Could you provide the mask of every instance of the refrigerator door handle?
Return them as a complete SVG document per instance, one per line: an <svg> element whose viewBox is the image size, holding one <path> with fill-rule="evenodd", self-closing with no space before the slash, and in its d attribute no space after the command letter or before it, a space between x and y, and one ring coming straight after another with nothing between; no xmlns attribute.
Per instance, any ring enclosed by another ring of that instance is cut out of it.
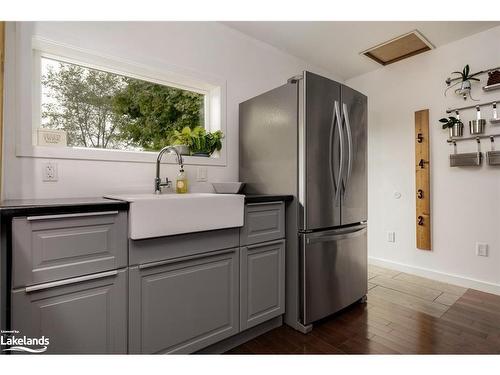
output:
<svg viewBox="0 0 500 375"><path fill-rule="evenodd" d="M343 176L344 152L344 146L343 148L344 141L341 123L340 111L339 106L339 102L334 100L334 116L337 120L336 122L339 133L340 145L340 160L339 165L338 184L333 186L336 186L335 197L335 203L338 203L339 195L341 191L341 183ZM330 143L330 160L331 166L333 163L333 154L334 150L333 143ZM333 174L333 166L331 169ZM333 126L333 121L332 124Z"/></svg>
<svg viewBox="0 0 500 375"><path fill-rule="evenodd" d="M343 117L345 121L348 147L348 157L347 161L348 163L347 170L344 177L343 181L343 185L344 195L348 187L348 183L351 175L352 169L352 155L353 151L352 134L349 118L347 105L343 102Z"/></svg>
<svg viewBox="0 0 500 375"><path fill-rule="evenodd" d="M336 124L338 125L339 120L337 108L337 102L335 101L333 110L332 111L332 119L330 129L329 146L330 144L329 153L329 164L331 181L334 189L335 197L337 196L337 192L340 187L340 174L338 184L335 177L334 165L333 164L334 148L333 144ZM337 198L335 200L337 203Z"/></svg>
<svg viewBox="0 0 500 375"><path fill-rule="evenodd" d="M323 242L329 242L352 238L356 237L366 232L367 228L365 225L361 227L357 227L353 230L347 232L335 234L328 234L312 237L306 237L306 244L308 245Z"/></svg>

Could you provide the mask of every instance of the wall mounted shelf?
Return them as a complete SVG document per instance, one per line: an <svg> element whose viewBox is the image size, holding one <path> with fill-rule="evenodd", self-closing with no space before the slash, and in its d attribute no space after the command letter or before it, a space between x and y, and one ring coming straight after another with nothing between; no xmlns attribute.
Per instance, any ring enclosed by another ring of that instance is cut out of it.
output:
<svg viewBox="0 0 500 375"><path fill-rule="evenodd" d="M481 71L471 74L474 76L481 75L496 71L496 70L500 70L500 67L494 67L496 68L491 68ZM460 77L456 77L454 78L448 77L445 82L448 86L453 82L463 79Z"/></svg>
<svg viewBox="0 0 500 375"><path fill-rule="evenodd" d="M447 141L449 143L453 143L462 141L473 140L480 142L481 139L490 139L490 141L495 138L499 138L500 134L489 134L487 135L479 135L467 137L458 137L448 138Z"/></svg>
<svg viewBox="0 0 500 375"><path fill-rule="evenodd" d="M489 165L496 166L500 165L500 151L495 150L495 138L500 138L500 134L488 134L490 135L469 136L471 137L449 138L447 142L454 145L454 153L450 155L450 167L467 166L481 166L483 159L483 154L480 149L481 139L489 139L491 143L491 150L486 152L486 159ZM457 153L457 142L463 141L467 141L469 140L475 140L477 143L477 152L469 153Z"/></svg>
<svg viewBox="0 0 500 375"><path fill-rule="evenodd" d="M489 85L483 87L484 92L485 91L489 91L500 90L500 83L495 84Z"/></svg>
<svg viewBox="0 0 500 375"><path fill-rule="evenodd" d="M480 107L490 106L494 104L495 103L499 103L500 101L500 99L496 100L495 100L488 102L470 105L468 106L454 108L450 108L446 110L446 113L450 113L467 109L475 108Z"/></svg>

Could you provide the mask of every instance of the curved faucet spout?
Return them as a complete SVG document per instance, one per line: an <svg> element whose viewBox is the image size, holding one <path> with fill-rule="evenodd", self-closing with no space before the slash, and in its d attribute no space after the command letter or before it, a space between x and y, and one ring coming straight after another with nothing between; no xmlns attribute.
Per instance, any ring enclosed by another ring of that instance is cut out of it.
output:
<svg viewBox="0 0 500 375"><path fill-rule="evenodd" d="M168 152L174 152L176 155L177 161L180 166L184 165L183 164L183 159L182 157L176 148L172 146L166 146L159 151L157 158L156 164L155 187L155 193L157 194L161 194L161 187L164 186L170 186L170 182L166 178L166 183L161 183L160 172L160 170L161 160L164 154Z"/></svg>

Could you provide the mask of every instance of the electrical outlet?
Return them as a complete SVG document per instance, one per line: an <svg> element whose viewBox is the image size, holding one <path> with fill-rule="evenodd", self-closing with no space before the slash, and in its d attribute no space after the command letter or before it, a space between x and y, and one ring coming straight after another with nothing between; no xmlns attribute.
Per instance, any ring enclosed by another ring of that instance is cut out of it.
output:
<svg viewBox="0 0 500 375"><path fill-rule="evenodd" d="M43 164L43 172L42 170L43 176L43 181L46 182L54 182L58 181L58 175L57 164L53 162L47 162Z"/></svg>
<svg viewBox="0 0 500 375"><path fill-rule="evenodd" d="M206 182L208 179L208 172L206 167L198 167L197 169L197 173L196 180L199 182Z"/></svg>
<svg viewBox="0 0 500 375"><path fill-rule="evenodd" d="M479 256L488 257L488 244L484 243L476 243L476 255Z"/></svg>
<svg viewBox="0 0 500 375"><path fill-rule="evenodd" d="M395 242L395 232L391 231L389 232L387 232L387 241L393 243Z"/></svg>

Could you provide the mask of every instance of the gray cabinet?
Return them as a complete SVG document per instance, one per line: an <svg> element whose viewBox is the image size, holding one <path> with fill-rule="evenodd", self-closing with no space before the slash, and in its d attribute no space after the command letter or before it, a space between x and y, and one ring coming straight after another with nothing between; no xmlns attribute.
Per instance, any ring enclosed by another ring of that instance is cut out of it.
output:
<svg viewBox="0 0 500 375"><path fill-rule="evenodd" d="M129 353L191 353L235 334L239 331L239 261L237 247L204 254L143 264L130 268L129 299Z"/></svg>
<svg viewBox="0 0 500 375"><path fill-rule="evenodd" d="M127 213L123 211L107 211L100 212L20 217L12 219L13 288L42 283L120 268L127 267Z"/></svg>
<svg viewBox="0 0 500 375"><path fill-rule="evenodd" d="M47 353L61 354L92 353L98 354L113 353L127 354L127 269L110 271L23 288L12 291L11 297L12 301L12 328L29 337L47 337L49 341Z"/></svg>
<svg viewBox="0 0 500 375"><path fill-rule="evenodd" d="M240 245L249 245L269 241L280 239L285 237L285 211L284 202L265 202L263 203L250 203L245 206L245 219L244 225L240 230Z"/></svg>
<svg viewBox="0 0 500 375"><path fill-rule="evenodd" d="M285 287L284 283L285 273L285 239L276 241L258 244L240 248L240 326L242 330L255 326L268 320L284 313L285 301Z"/></svg>

